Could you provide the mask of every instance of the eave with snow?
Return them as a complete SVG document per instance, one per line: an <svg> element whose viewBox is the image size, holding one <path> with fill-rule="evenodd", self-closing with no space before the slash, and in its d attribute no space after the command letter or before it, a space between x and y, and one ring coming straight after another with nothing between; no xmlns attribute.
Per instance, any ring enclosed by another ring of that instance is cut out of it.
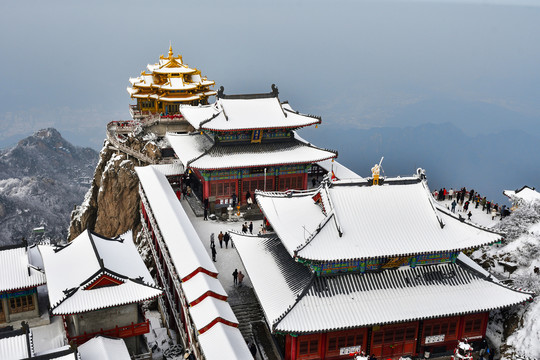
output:
<svg viewBox="0 0 540 360"><path fill-rule="evenodd" d="M425 264L433 253L453 260L460 251L494 243L501 240L503 235L457 216L435 202L430 194L426 182L419 177L385 179L383 185L375 186L365 179L337 181L325 180L319 188L314 190L282 193L257 191L256 199L265 216L271 224L291 256L320 265L341 262L350 262L346 267L357 266L359 270L381 265L390 258L408 258L406 263Z"/></svg>
<svg viewBox="0 0 540 360"><path fill-rule="evenodd" d="M281 103L278 97L278 89L272 84L272 92L260 94L224 95L222 86L219 91L216 102L210 105L202 106L181 106L180 111L186 120L197 130L208 131L214 133L226 133L259 130L277 130L288 129L292 130L321 123L321 118L316 116L303 114L296 111L287 103Z"/></svg>
<svg viewBox="0 0 540 360"><path fill-rule="evenodd" d="M113 336L126 337L140 335L148 331L148 322L140 318L137 304L160 296L163 292L155 284L131 239L131 231L115 239L102 237L87 230L65 246L40 245L39 247L48 281L48 289L51 314L62 316L66 325L68 338L78 343L83 343L94 335L109 331L116 326L118 333ZM117 312L107 313L116 308L125 309L118 312L127 314L115 318ZM73 315L85 313L81 319ZM108 318L106 322L102 322L104 318ZM124 328L123 332L117 328Z"/></svg>

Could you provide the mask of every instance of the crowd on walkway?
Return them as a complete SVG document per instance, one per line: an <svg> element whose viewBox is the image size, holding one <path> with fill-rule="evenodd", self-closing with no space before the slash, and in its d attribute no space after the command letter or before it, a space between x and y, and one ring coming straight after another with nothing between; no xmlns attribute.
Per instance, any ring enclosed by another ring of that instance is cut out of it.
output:
<svg viewBox="0 0 540 360"><path fill-rule="evenodd" d="M458 190L442 188L438 190L433 191L433 197L439 201L444 201L446 200L451 201L451 210L453 213L460 212L465 212L469 220L470 220L472 216L470 209L473 205L476 210L482 205L482 212L484 211L494 219L500 216L501 220L510 214L510 209L505 205L499 206L499 204L489 200L473 189L467 191L466 187L463 187Z"/></svg>

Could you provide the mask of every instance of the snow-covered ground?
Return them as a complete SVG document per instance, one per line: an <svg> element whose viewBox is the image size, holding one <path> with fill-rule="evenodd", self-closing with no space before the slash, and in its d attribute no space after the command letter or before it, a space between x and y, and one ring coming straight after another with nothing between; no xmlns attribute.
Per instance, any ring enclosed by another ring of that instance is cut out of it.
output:
<svg viewBox="0 0 540 360"><path fill-rule="evenodd" d="M229 241L229 247L225 249L225 245L223 242L223 248L219 247L218 234L222 231L224 233L229 230L241 231L244 222L240 217L240 221L226 221L212 220L204 221L202 217L196 217L189 205L185 200L181 200L182 205L211 258L210 241L211 234L214 233L217 254L215 265L219 272L218 278L229 296L233 296L235 287L233 283L233 278L232 274L236 268L247 276L244 279L244 285L251 287L251 282L245 270L238 254ZM253 222L253 234L258 233L259 229L262 224L262 220Z"/></svg>

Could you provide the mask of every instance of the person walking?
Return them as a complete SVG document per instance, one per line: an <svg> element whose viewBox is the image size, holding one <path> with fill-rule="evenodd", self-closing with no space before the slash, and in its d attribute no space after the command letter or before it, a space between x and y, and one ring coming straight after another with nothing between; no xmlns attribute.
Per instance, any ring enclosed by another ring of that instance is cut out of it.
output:
<svg viewBox="0 0 540 360"><path fill-rule="evenodd" d="M228 244L230 239L230 236L228 232L227 231L224 235L224 240L226 248L226 249L228 248Z"/></svg>
<svg viewBox="0 0 540 360"><path fill-rule="evenodd" d="M238 282L238 271L236 268L232 274L233 278L233 282L234 286L236 286Z"/></svg>
<svg viewBox="0 0 540 360"><path fill-rule="evenodd" d="M219 244L220 244L220 248L224 247L223 246L223 243L224 235L221 230L218 236Z"/></svg>
<svg viewBox="0 0 540 360"><path fill-rule="evenodd" d="M250 222L249 227L250 234L253 234L253 222Z"/></svg>
<svg viewBox="0 0 540 360"><path fill-rule="evenodd" d="M455 209L456 205L457 205L456 200L453 200L451 204L451 212L454 213L455 213Z"/></svg>
<svg viewBox="0 0 540 360"><path fill-rule="evenodd" d="M206 221L208 220L208 208L206 207L204 207L203 214L203 220Z"/></svg>
<svg viewBox="0 0 540 360"><path fill-rule="evenodd" d="M472 213L470 210L467 215L468 216L468 220L471 220Z"/></svg>
<svg viewBox="0 0 540 360"><path fill-rule="evenodd" d="M211 251L212 257L213 262L216 262L216 254L217 254L216 250L215 245L211 247Z"/></svg>
<svg viewBox="0 0 540 360"><path fill-rule="evenodd" d="M238 285L239 287L242 286L245 275L240 271L238 271Z"/></svg>
<svg viewBox="0 0 540 360"><path fill-rule="evenodd" d="M215 240L214 233L211 233L210 238L210 245L211 249L213 247L215 247Z"/></svg>
<svg viewBox="0 0 540 360"><path fill-rule="evenodd" d="M249 211L252 207L253 201L251 197L250 196L247 200L247 208Z"/></svg>
<svg viewBox="0 0 540 360"><path fill-rule="evenodd" d="M242 233L245 233L243 234L247 233L248 228L247 226L247 222L245 222L242 226Z"/></svg>

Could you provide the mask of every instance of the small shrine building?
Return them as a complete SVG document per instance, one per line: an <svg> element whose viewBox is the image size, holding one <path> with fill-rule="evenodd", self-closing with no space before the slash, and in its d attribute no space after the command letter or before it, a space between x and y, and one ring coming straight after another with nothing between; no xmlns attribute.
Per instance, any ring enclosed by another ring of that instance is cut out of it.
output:
<svg viewBox="0 0 540 360"><path fill-rule="evenodd" d="M174 56L171 45L167 57L161 55L157 64L147 64L148 74L144 70L139 77L129 79L131 86L127 90L132 99L136 99L137 104L130 107L131 114L135 118L142 116L155 114L174 115L179 115L179 106L182 104L189 104L194 105L203 104L207 104L210 96L216 95L216 91L211 89L215 82L207 79L206 77L202 76L200 70L190 67L186 64L184 64L181 55Z"/></svg>
<svg viewBox="0 0 540 360"><path fill-rule="evenodd" d="M22 244L0 247L0 325L4 323L20 322L22 320L26 320L39 317L39 312L37 291L37 287L46 283L45 275L43 271L30 263L27 244Z"/></svg>
<svg viewBox="0 0 540 360"><path fill-rule="evenodd" d="M307 189L308 172L313 164L337 157L337 152L316 147L296 135L295 129L321 124L321 118L310 115L301 114L293 110L288 103L281 103L278 97L278 89L272 84L272 92L264 94L225 95L221 86L215 104L202 106L180 106L180 112L196 131L188 134L180 134L170 133L166 136L176 155L190 175L190 184L195 194L201 198L208 198L218 204L229 204L234 193L237 197L238 204L245 203L247 191L254 195L255 190L282 191L289 189Z"/></svg>
<svg viewBox="0 0 540 360"><path fill-rule="evenodd" d="M47 279L51 315L62 317L68 340L80 345L97 335L103 335L124 338L129 349L136 354L139 350L138 336L149 332L149 323L139 310L138 303L162 296L162 290L156 286L149 272L139 254L131 238L131 231L115 239L104 238L87 230L65 246L40 245L39 250L41 254Z"/></svg>
<svg viewBox="0 0 540 360"><path fill-rule="evenodd" d="M453 349L459 339L466 337L473 341L484 339L490 310L512 306L532 300L532 293L503 284L460 251L491 244L501 240L502 235L457 216L435 202L430 194L423 172L420 168L418 174L407 178L379 179L379 185L373 185L373 179L338 181L325 180L318 189L299 192L256 192L256 201L276 233L263 236L251 236L234 233L232 237L264 312L268 327L277 339L286 360L307 359L348 359L353 352L360 351L387 359L405 356L423 356L424 352L439 354Z"/></svg>

